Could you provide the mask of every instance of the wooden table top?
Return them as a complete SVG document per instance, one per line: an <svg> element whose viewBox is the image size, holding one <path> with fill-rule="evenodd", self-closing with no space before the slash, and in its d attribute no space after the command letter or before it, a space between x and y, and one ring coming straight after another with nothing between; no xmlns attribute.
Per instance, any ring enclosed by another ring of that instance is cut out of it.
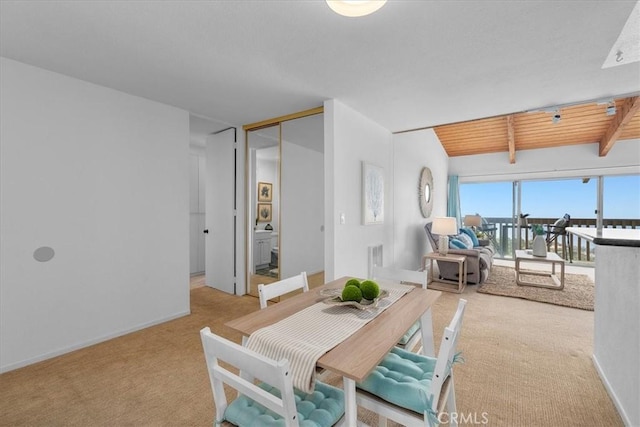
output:
<svg viewBox="0 0 640 427"><path fill-rule="evenodd" d="M417 288L406 294L344 341L322 356L318 361L317 365L359 382L364 380L405 333L433 304L442 292ZM343 277L306 292L228 322L224 325L247 336L259 329L277 322L297 312L326 298L319 294L320 290L330 288L342 288L350 277ZM379 284L384 287L384 280L378 280Z"/></svg>

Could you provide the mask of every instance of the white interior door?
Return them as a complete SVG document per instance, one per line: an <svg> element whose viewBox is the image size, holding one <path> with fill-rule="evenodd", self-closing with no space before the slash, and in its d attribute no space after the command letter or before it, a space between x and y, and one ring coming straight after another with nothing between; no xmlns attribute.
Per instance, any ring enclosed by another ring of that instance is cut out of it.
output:
<svg viewBox="0 0 640 427"><path fill-rule="evenodd" d="M234 129L231 128L216 135L210 135L206 142L206 231L206 253L205 272L207 285L231 294L237 294L236 289L234 245L235 237L234 212L235 176L235 156Z"/></svg>

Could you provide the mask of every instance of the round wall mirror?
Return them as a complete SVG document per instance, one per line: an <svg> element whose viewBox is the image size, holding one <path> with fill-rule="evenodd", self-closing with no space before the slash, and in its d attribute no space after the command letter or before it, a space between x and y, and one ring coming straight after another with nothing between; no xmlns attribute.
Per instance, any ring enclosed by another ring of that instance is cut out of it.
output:
<svg viewBox="0 0 640 427"><path fill-rule="evenodd" d="M418 192L420 209L423 217L427 218L431 215L433 203L433 178L431 172L429 168L424 167L421 172L419 184L419 190Z"/></svg>

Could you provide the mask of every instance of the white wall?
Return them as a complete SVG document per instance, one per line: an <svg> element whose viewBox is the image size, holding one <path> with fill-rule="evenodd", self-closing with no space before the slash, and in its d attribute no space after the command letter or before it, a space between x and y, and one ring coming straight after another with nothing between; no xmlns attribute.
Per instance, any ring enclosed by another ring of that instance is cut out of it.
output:
<svg viewBox="0 0 640 427"><path fill-rule="evenodd" d="M493 181L555 178L623 174L635 174L640 173L640 139L617 141L607 156L599 157L598 152L598 144L587 144L541 149L516 151L516 164L509 164L508 153L496 153L479 155L452 157L449 162L450 174L459 176L460 182L481 181Z"/></svg>
<svg viewBox="0 0 640 427"><path fill-rule="evenodd" d="M189 116L185 111L2 58L0 65L1 122L0 139L1 152L0 287L0 371L10 370L81 347L189 313L189 176ZM51 246L57 255L48 262L36 262L32 255L39 246Z"/></svg>
<svg viewBox="0 0 640 427"><path fill-rule="evenodd" d="M383 243L385 248L384 253L385 260L393 255L393 177L392 134L386 129L337 100L325 101L324 109L325 117L325 233L325 279L330 280L344 276L367 277L367 246ZM385 219L382 225L362 225L361 176L362 160L384 168L385 174ZM340 223L341 214L344 214L345 224Z"/></svg>
<svg viewBox="0 0 640 427"><path fill-rule="evenodd" d="M424 229L424 225L435 217L440 216L446 216L447 194L448 157L434 131L430 129L408 133L393 135L394 179L393 201L394 217L394 267L415 270L421 268L422 256L431 251ZM433 204L432 215L428 218L424 218L421 213L418 198L418 186L421 172L424 167L428 167L432 173L434 186L432 190Z"/></svg>
<svg viewBox="0 0 640 427"><path fill-rule="evenodd" d="M304 271L311 274L324 270L324 158L323 154L286 141L282 141L282 206L280 242L280 278L290 277Z"/></svg>
<svg viewBox="0 0 640 427"><path fill-rule="evenodd" d="M638 362L640 351L640 332L638 328L640 321L640 288L637 281L640 276L640 248L614 246L596 245L595 290L593 361L604 384L617 407L625 424L629 426L640 426L640 366Z"/></svg>

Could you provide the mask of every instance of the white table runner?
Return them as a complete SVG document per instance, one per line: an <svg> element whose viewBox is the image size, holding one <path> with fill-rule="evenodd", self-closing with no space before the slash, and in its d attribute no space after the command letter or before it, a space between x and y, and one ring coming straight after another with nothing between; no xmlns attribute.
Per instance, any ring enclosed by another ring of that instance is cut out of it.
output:
<svg viewBox="0 0 640 427"><path fill-rule="evenodd" d="M354 307L329 305L323 302L317 303L274 324L258 330L251 334L246 345L250 349L274 360L279 360L286 358L290 363L294 387L308 393L313 392L315 384L315 368L317 361L321 356L346 339L404 295L416 287L408 285L402 285L384 281L379 281L380 286L390 292L389 296L379 301L378 305L375 309L361 310Z"/></svg>

